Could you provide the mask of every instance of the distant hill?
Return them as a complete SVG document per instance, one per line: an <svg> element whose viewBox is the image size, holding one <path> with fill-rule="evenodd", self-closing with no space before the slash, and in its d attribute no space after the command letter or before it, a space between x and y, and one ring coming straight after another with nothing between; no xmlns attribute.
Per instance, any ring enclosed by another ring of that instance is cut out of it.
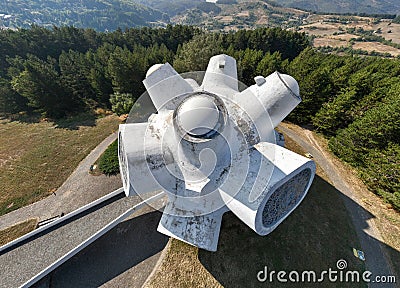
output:
<svg viewBox="0 0 400 288"><path fill-rule="evenodd" d="M205 0L134 0L134 2L144 5L163 12L167 14L172 17L173 16L186 10L191 9L197 7L198 3L205 2Z"/></svg>
<svg viewBox="0 0 400 288"><path fill-rule="evenodd" d="M0 0L0 27L8 27L12 28L23 27L28 27L33 24L44 26L53 26L72 25L76 27L89 27L99 31L114 30L120 28L148 25L153 22L168 22L169 18L167 14L146 6L127 0L26 0Z"/></svg>
<svg viewBox="0 0 400 288"><path fill-rule="evenodd" d="M250 29L267 26L272 27L291 28L295 29L304 24L303 22L311 13L303 10L336 13L396 14L400 14L400 0L274 0L218 0L216 4L208 3L204 0L70 0L0 0L0 28L4 27L8 28L29 27L34 24L47 27L58 26L74 26L80 28L92 28L98 31L113 30L139 26L164 26L168 23L194 25L209 30L217 31L221 30L228 31L242 29ZM300 8L304 10L295 9L290 7Z"/></svg>
<svg viewBox="0 0 400 288"><path fill-rule="evenodd" d="M252 29L262 27L267 27L294 28L302 25L304 19L310 15L310 13L296 9L288 8L283 7L276 2L267 0L219 0L216 4L209 2L200 3L194 8L182 12L171 18L172 23L198 26L207 30L218 31L229 31L243 29Z"/></svg>
<svg viewBox="0 0 400 288"><path fill-rule="evenodd" d="M311 0L279 0L278 3L284 6L320 12L341 13L356 13L379 14L400 14L400 1L396 0L317 0L319 1Z"/></svg>

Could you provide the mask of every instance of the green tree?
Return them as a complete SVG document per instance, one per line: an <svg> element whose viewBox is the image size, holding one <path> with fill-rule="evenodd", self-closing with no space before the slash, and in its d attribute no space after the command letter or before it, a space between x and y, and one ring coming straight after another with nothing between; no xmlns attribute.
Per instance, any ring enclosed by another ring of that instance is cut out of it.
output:
<svg viewBox="0 0 400 288"><path fill-rule="evenodd" d="M356 94L356 91L352 89L344 89L334 100L329 102L325 102L322 107L316 114L313 118L313 123L317 128L320 131L327 135L335 135L337 130L347 127L350 123L350 119L347 115L350 113L352 104Z"/></svg>
<svg viewBox="0 0 400 288"><path fill-rule="evenodd" d="M44 61L32 55L28 55L27 59L24 63L24 70L18 75L13 77L11 82L14 90L28 99L28 105L39 110L40 111L51 117L61 117L81 106L79 100L73 97L73 95L62 84L59 73L57 70L57 63L55 59L49 57L46 61Z"/></svg>
<svg viewBox="0 0 400 288"><path fill-rule="evenodd" d="M108 64L108 68L107 70L109 74L112 81L113 89L116 93L117 92L123 93L128 92L132 93L133 89L133 85L131 76L134 72L131 61L131 52L126 48L122 48L117 46L110 56Z"/></svg>
<svg viewBox="0 0 400 288"><path fill-rule="evenodd" d="M267 52L262 59L258 64L256 69L256 73L265 77L276 71L279 71L281 67L282 61L280 52L275 52L272 54L268 52Z"/></svg>
<svg viewBox="0 0 400 288"><path fill-rule="evenodd" d="M256 75L256 69L258 65L263 58L263 52L260 50L254 50L247 48L242 54L238 62L238 75L239 79L247 85L251 85L254 84L254 78Z"/></svg>
<svg viewBox="0 0 400 288"><path fill-rule="evenodd" d="M104 44L95 51L87 51L85 57L90 64L90 70L87 76L92 88L96 94L97 102L110 107L109 96L113 93L112 82L108 74L107 68L110 56L115 47L109 44Z"/></svg>
<svg viewBox="0 0 400 288"><path fill-rule="evenodd" d="M193 71L204 71L206 68L210 58L223 52L222 42L222 38L217 34L206 33L208 34L195 35L192 40L184 44L178 49L176 57L173 64L174 68L180 73L184 72Z"/></svg>
<svg viewBox="0 0 400 288"><path fill-rule="evenodd" d="M62 84L70 90L74 98L80 99L88 105L91 106L96 106L95 99L96 101L96 95L94 90L91 85L89 77L90 73L90 64L85 57L85 55L75 51L71 50L68 52L64 52L60 55L59 60L59 65L61 73L61 80Z"/></svg>
<svg viewBox="0 0 400 288"><path fill-rule="evenodd" d="M11 85L7 80L3 79L0 78L0 115L5 115L22 111L27 110L26 102L27 102L25 98L21 96L15 91L12 89Z"/></svg>
<svg viewBox="0 0 400 288"><path fill-rule="evenodd" d="M390 142L399 143L400 135L400 98L397 96L400 95L400 84L398 84L392 86L384 100L378 105L364 113L363 117L358 118L345 129L340 130L335 137L329 141L329 147L340 157L346 161L356 166L361 166L365 165L368 152L373 149L385 149Z"/></svg>
<svg viewBox="0 0 400 288"><path fill-rule="evenodd" d="M137 99L144 91L144 87L142 83L145 73L147 67L147 63L145 55L147 51L143 46L136 46L133 52L126 48L116 47L112 54L110 56L108 63L107 71L112 82L114 92L127 93L132 93Z"/></svg>
<svg viewBox="0 0 400 288"><path fill-rule="evenodd" d="M110 101L112 105L112 111L118 115L127 114L129 113L134 104L134 100L132 94L130 93L126 93L114 92L116 93L110 95Z"/></svg>
<svg viewBox="0 0 400 288"><path fill-rule="evenodd" d="M371 187L378 191L385 196L383 191L391 193L397 193L397 204L400 209L400 161L400 147L399 143L389 142L387 147L384 149L371 149L366 157L367 165L363 166L361 170L362 171L361 175L364 181Z"/></svg>
<svg viewBox="0 0 400 288"><path fill-rule="evenodd" d="M109 176L111 175L115 175L119 173L119 169L118 148L118 142L116 139L113 143L108 146L108 147L101 156L98 163L100 171L105 174Z"/></svg>
<svg viewBox="0 0 400 288"><path fill-rule="evenodd" d="M174 57L174 53L170 50L163 44L160 45L156 44L155 45L148 47L144 53L145 53L145 61L143 62L144 66L144 70L155 64L164 63L173 63ZM139 52L137 53L141 53L143 52Z"/></svg>

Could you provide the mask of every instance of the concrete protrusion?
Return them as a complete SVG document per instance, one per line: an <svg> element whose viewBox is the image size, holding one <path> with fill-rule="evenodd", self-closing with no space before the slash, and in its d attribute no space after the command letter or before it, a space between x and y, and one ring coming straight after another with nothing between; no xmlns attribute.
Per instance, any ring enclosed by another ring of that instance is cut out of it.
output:
<svg viewBox="0 0 400 288"><path fill-rule="evenodd" d="M263 85L266 81L264 77L262 76L256 76L254 79L257 85L259 86Z"/></svg>
<svg viewBox="0 0 400 288"><path fill-rule="evenodd" d="M159 69L164 65L162 64L156 64L151 67L149 69L146 74L146 78L147 78L154 72Z"/></svg>
<svg viewBox="0 0 400 288"><path fill-rule="evenodd" d="M200 136L209 133L217 126L219 118L219 111L213 99L206 95L197 95L189 98L181 104L177 111L177 119L180 126L188 133L193 136Z"/></svg>
<svg viewBox="0 0 400 288"><path fill-rule="evenodd" d="M290 90L291 91L298 97L300 97L300 90L299 86L297 82L292 76L285 74L280 74L280 78L281 77L283 81Z"/></svg>

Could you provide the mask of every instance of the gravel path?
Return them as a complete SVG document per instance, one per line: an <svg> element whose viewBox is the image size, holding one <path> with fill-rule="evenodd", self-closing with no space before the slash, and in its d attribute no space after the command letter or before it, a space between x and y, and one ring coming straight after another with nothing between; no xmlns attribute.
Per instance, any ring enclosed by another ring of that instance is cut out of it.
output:
<svg viewBox="0 0 400 288"><path fill-rule="evenodd" d="M375 275L394 275L383 250L383 245L382 237L373 220L373 217L360 205L361 201L351 187L345 180L343 176L338 171L330 160L328 153L318 144L311 131L304 129L300 132L281 124L279 127L280 131L294 140L308 152L312 154L314 159L327 174L335 188L341 192L344 203L352 220L354 226L362 248L365 254L366 260L366 270L370 271ZM395 287L394 284L387 284L383 285L379 283L370 283L369 287Z"/></svg>

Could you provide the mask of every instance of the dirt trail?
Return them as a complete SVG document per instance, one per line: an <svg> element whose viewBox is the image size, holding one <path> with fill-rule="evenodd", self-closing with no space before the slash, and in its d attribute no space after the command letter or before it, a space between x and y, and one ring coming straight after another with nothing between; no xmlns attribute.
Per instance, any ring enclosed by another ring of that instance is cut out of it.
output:
<svg viewBox="0 0 400 288"><path fill-rule="evenodd" d="M282 123L279 127L280 131L291 138L306 150L312 154L314 159L329 177L332 183L342 194L345 205L351 218L361 245L366 257L366 270L371 271L375 276L380 275L395 275L390 263L388 256L384 250L384 244L381 233L377 228L373 215L363 208L362 198L353 190L352 183L348 183L346 177L338 167L329 152L320 145L318 140L314 137L313 133L309 130L293 125ZM370 283L369 287L382 287L382 283ZM388 284L383 287L397 287Z"/></svg>

